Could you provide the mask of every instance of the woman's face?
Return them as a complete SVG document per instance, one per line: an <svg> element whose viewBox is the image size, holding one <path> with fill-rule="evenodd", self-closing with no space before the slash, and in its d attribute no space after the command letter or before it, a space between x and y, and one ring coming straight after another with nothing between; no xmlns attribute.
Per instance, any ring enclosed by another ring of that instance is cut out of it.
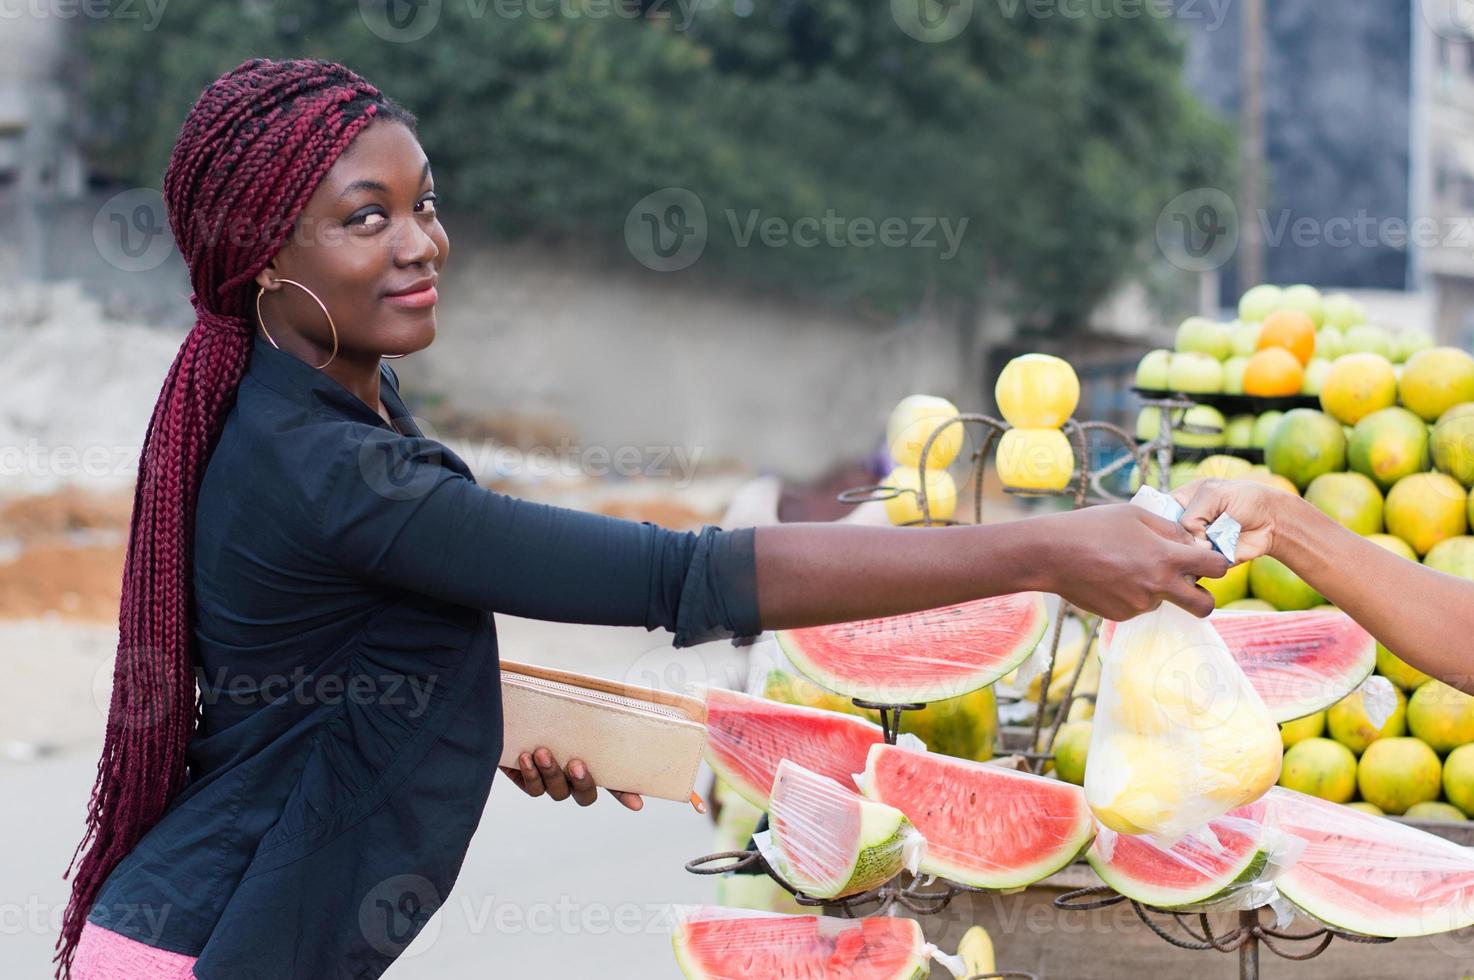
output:
<svg viewBox="0 0 1474 980"><path fill-rule="evenodd" d="M379 355L407 353L427 348L434 340L436 325L434 282L448 255L448 239L436 213L432 179L427 158L412 131L396 120L373 121L359 133L320 182L298 218L293 234L255 281L266 289L260 300L261 319L277 345L316 365L325 362L333 351L332 331L322 310L306 291L276 280L291 279L309 288L324 303L337 329L338 357L346 362L376 360ZM412 289L419 294L395 298Z"/></svg>

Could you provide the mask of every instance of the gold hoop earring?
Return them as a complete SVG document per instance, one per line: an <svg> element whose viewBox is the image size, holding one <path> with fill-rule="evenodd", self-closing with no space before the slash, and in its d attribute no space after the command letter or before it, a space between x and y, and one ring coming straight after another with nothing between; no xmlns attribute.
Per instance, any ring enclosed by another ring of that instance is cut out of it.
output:
<svg viewBox="0 0 1474 980"><path fill-rule="evenodd" d="M286 283L297 286L307 292L322 310L329 323L333 339L333 351L328 360L321 365L315 365L317 369L325 368L335 358L338 351L338 337L333 320L325 305L315 293L303 284L286 278L279 278L274 281L280 283ZM258 291L256 299L256 310L258 321L268 340L276 349L280 350L279 346L271 336L262 317L260 304L264 289L263 285Z"/></svg>

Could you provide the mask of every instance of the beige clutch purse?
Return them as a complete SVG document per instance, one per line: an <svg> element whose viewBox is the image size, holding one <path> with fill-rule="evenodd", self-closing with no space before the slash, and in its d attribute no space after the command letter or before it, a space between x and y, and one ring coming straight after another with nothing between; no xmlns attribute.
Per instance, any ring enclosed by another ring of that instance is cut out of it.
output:
<svg viewBox="0 0 1474 980"><path fill-rule="evenodd" d="M504 732L501 765L517 768L519 754L546 746L562 766L575 757L582 760L599 786L658 798L689 802L701 812L705 807L693 790L706 739L706 706L702 700L648 688L628 685L588 675L504 660L500 661Z"/></svg>

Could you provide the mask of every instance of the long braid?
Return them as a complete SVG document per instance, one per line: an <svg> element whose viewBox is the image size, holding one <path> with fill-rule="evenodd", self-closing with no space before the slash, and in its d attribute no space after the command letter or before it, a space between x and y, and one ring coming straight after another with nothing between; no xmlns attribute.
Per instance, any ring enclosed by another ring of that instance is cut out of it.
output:
<svg viewBox="0 0 1474 980"><path fill-rule="evenodd" d="M69 876L83 848L57 944L58 978L69 978L75 947L95 898L109 874L157 821L188 780L186 750L196 725L196 690L190 610L195 507L201 480L248 363L255 326L245 317L253 279L287 240L314 189L358 132L375 118L391 118L415 128L414 116L342 65L311 58L279 61L258 58L244 62L206 87L184 121L164 177L164 196L173 237L189 269L196 319L168 372L145 433L134 497L119 616L119 639L105 739L89 804L86 830L63 877Z"/></svg>

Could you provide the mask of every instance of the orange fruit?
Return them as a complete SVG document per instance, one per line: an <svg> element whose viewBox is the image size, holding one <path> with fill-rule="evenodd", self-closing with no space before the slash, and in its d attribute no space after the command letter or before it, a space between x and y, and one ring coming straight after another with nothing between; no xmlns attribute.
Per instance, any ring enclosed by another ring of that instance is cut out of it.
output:
<svg viewBox="0 0 1474 980"><path fill-rule="evenodd" d="M1284 348L1278 346L1260 349L1249 361L1244 372L1244 393L1251 396L1266 397L1290 396L1299 394L1304 380L1304 366L1295 354Z"/></svg>
<svg viewBox="0 0 1474 980"><path fill-rule="evenodd" d="M1269 348L1282 348L1293 354L1302 366L1308 364L1314 354L1316 342L1316 328L1311 316L1298 310L1282 309L1270 315L1263 323L1257 344L1258 350L1262 351Z"/></svg>

